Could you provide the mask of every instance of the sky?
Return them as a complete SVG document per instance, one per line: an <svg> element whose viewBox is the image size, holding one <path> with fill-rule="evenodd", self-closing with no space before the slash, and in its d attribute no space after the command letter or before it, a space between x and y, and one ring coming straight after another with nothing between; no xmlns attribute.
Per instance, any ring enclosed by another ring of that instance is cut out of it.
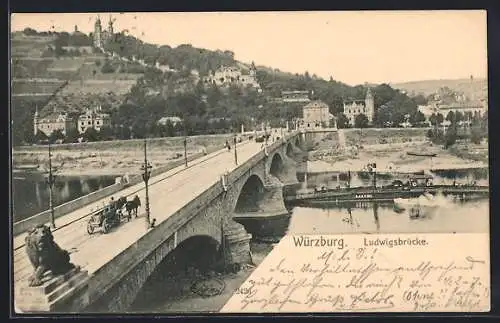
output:
<svg viewBox="0 0 500 323"><path fill-rule="evenodd" d="M124 30L146 42L162 45L176 46L189 43L196 47L234 51L236 59L248 63L253 61L258 65L263 65L294 73L309 72L325 79L333 78L351 85L367 83L396 83L423 80L469 78L471 74L476 78L487 78L487 37L486 10L450 11L357 11L277 12L145 13L112 13L116 32ZM11 16L11 30L15 31L30 27L39 31L73 31L76 24L81 32L89 33L93 31L96 13L16 13ZM110 13L100 13L103 25L107 26Z"/></svg>

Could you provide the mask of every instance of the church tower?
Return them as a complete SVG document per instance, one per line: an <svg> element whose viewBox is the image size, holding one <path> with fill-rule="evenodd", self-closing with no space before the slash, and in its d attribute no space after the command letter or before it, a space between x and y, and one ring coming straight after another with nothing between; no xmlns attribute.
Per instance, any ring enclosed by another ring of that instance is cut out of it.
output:
<svg viewBox="0 0 500 323"><path fill-rule="evenodd" d="M374 99L370 88L368 87L365 99L365 101L366 115L370 123L372 123L374 116L375 112L374 107Z"/></svg>
<svg viewBox="0 0 500 323"><path fill-rule="evenodd" d="M256 78L256 74L257 70L253 61L252 60L251 66L249 72L250 76L255 79Z"/></svg>
<svg viewBox="0 0 500 323"><path fill-rule="evenodd" d="M108 37L110 38L114 35L113 22L112 16L110 14L109 18L108 27Z"/></svg>
<svg viewBox="0 0 500 323"><path fill-rule="evenodd" d="M102 27L100 18L98 15L96 22L95 22L93 38L94 43L94 47L98 48L102 48L103 46L102 31Z"/></svg>

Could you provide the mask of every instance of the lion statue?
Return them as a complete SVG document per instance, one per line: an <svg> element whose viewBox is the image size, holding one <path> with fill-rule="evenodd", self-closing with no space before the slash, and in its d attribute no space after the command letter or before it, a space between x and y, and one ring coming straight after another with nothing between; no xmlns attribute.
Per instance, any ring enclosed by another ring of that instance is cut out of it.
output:
<svg viewBox="0 0 500 323"><path fill-rule="evenodd" d="M60 248L55 242L51 231L49 227L45 225L38 225L30 231L25 239L25 249L30 261L34 268L34 274L29 279L29 286L38 286L42 284L42 277L49 269L53 276L64 274L75 267L70 261L70 257L68 252Z"/></svg>

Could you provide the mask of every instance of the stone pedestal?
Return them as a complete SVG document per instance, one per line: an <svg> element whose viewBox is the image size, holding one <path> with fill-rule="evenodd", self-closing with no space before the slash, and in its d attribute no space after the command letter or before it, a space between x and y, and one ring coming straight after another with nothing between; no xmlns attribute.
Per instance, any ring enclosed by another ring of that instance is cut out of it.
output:
<svg viewBox="0 0 500 323"><path fill-rule="evenodd" d="M252 235L247 232L242 224L236 222L231 220L232 221L228 221L224 227L224 238L226 242L227 251L226 254L226 263L230 263L247 264L252 263L249 243L252 237Z"/></svg>
<svg viewBox="0 0 500 323"><path fill-rule="evenodd" d="M16 312L25 313L55 312L66 313L76 313L80 312L89 304L88 293L88 275L87 271L81 271L78 266L65 274L53 277L47 274L44 276L42 285L34 287L30 287L27 281L17 282L15 288L15 306Z"/></svg>

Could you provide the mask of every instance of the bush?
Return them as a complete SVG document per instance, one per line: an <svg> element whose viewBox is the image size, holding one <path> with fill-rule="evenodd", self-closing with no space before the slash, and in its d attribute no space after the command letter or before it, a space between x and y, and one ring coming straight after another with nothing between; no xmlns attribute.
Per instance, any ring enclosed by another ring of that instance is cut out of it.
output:
<svg viewBox="0 0 500 323"><path fill-rule="evenodd" d="M109 61L106 61L102 67L101 70L102 73L114 73L115 71L115 70Z"/></svg>

